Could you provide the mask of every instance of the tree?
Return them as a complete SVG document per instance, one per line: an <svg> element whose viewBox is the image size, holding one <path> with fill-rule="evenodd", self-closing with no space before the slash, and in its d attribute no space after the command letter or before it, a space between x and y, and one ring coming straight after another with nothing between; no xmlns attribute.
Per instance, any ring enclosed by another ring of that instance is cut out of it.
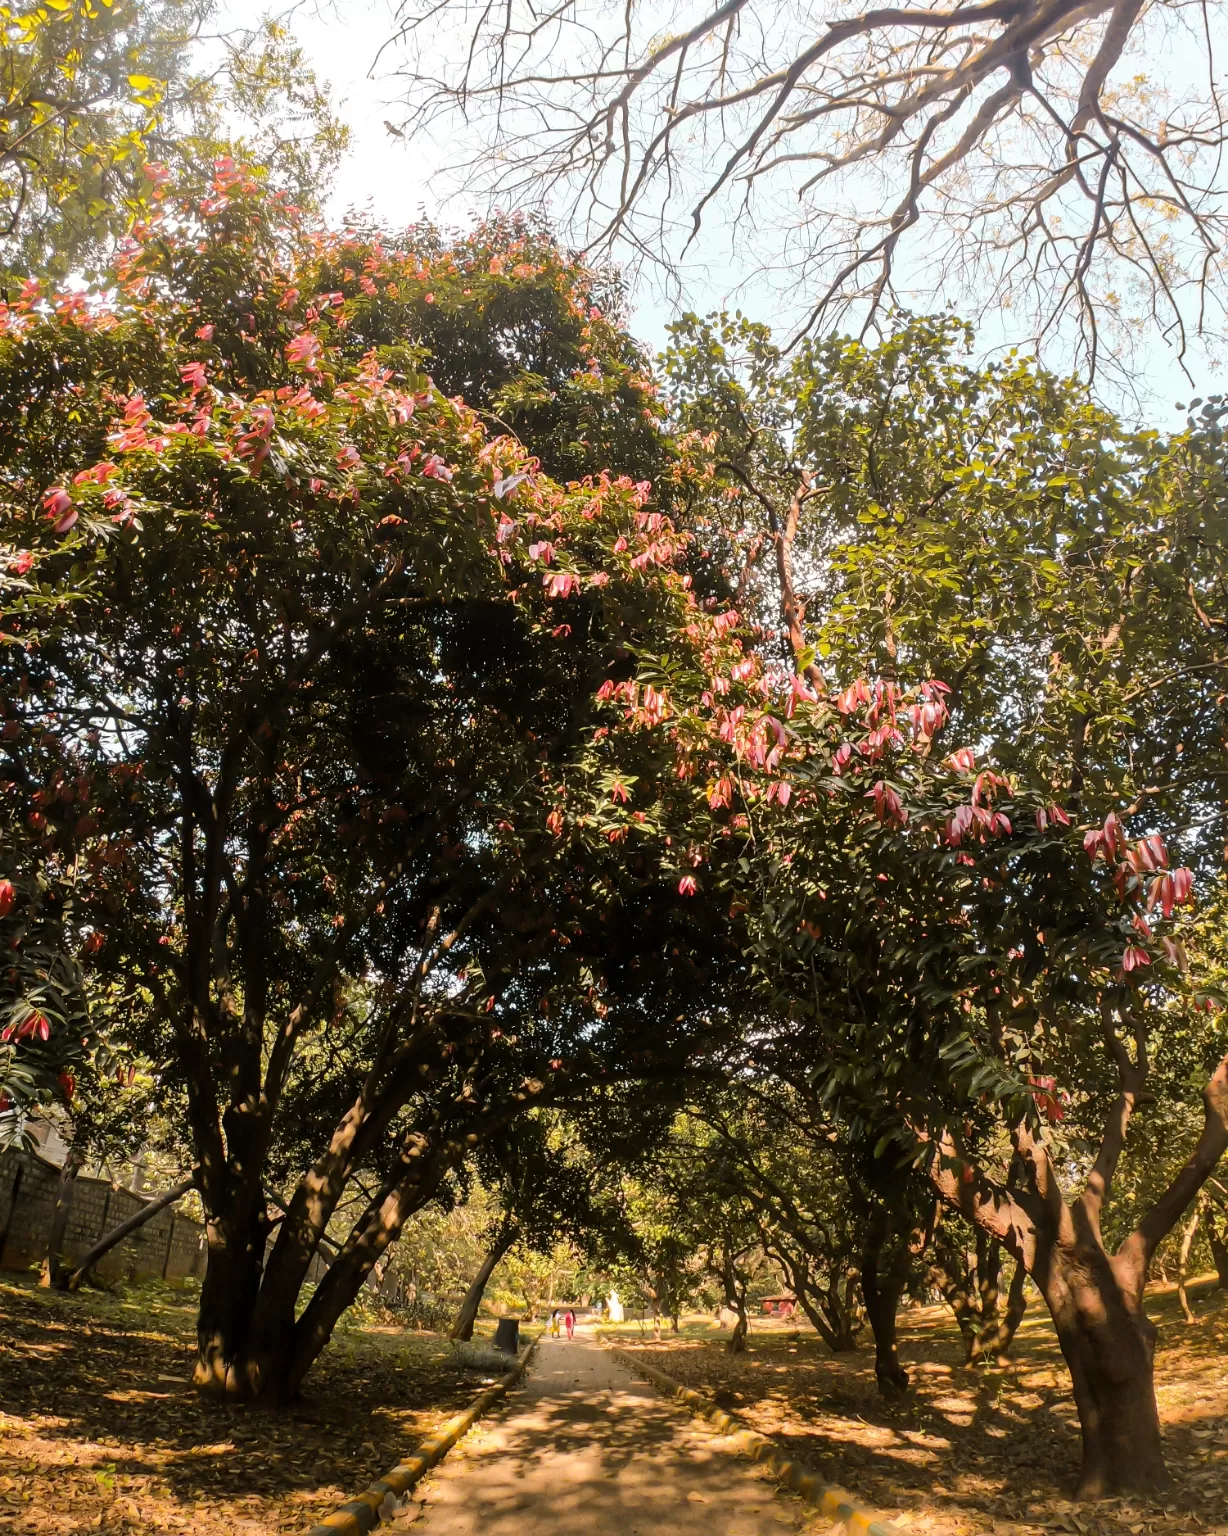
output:
<svg viewBox="0 0 1228 1536"><path fill-rule="evenodd" d="M488 1247L467 1291L451 1335L454 1339L470 1339L485 1289L501 1260L517 1245L546 1256L566 1242L578 1250L593 1226L593 1181L600 1175L568 1122L544 1112L523 1117L484 1144L477 1157L485 1188L493 1195L496 1207L487 1232Z"/></svg>
<svg viewBox="0 0 1228 1536"><path fill-rule="evenodd" d="M213 0L69 0L64 4L9 9L2 23L5 117L0 132L0 268L10 300L22 281L36 276L58 281L100 260L146 209L149 187L143 168L150 159L171 158L185 171L219 153L227 136L245 140L245 152L267 166L304 206L313 205L345 145L345 135L302 55L280 26L272 22L228 36L206 36L216 8Z"/></svg>
<svg viewBox="0 0 1228 1536"><path fill-rule="evenodd" d="M981 1228L973 1228L949 1211L940 1220L935 1234L934 1255L930 1277L951 1309L961 1333L969 1365L989 1358L1004 1364L1016 1332L1026 1310L1026 1267L1016 1261L1003 1312L1001 1290L1002 1244Z"/></svg>
<svg viewBox="0 0 1228 1536"><path fill-rule="evenodd" d="M76 624L32 652L54 729L88 749L100 830L88 854L99 977L123 979L151 1058L168 1059L167 1091L183 1093L210 1245L201 1305L199 1384L228 1394L292 1393L401 1226L481 1142L533 1107L620 1078L676 1070L727 1026L711 1017L714 948L697 940L698 911L667 827L697 790L673 772L685 723L651 689L625 718L633 655L667 648L680 677L717 664L731 644L670 564L680 538L634 483L605 476L563 489L541 475L515 439L487 437L476 415L417 372L414 339L371 343L431 281L417 257L345 237L301 245L293 217L245 171L224 159L205 198L170 191L110 278L115 303L25 304L2 344L0 391L13 407L4 451L23 478L14 526L89 531L93 599ZM295 1306L312 1257L359 1170L373 1174L360 1213L305 1310ZM267 1170L295 1169L268 1261ZM661 1023L664 988L688 998ZM67 579L73 554L43 571Z"/></svg>
<svg viewBox="0 0 1228 1536"><path fill-rule="evenodd" d="M1105 331L1120 341L1136 319L1170 340L1183 360L1191 337L1212 335L1224 302L1216 253L1223 244L1225 209L1215 161L1226 140L1211 47L1219 8L1144 7L1133 0L999 0L983 6L878 8L805 17L800 28L781 5L730 0L691 12L569 4L543 18L530 7L452 8L464 24L453 48L438 42L439 6L403 0L393 40L409 83L407 127L473 125L478 149L455 156L473 186L516 203L545 196L592 247L622 246L668 266L706 225L758 237L762 266L777 254L762 236L776 225L806 329L876 323L901 290L921 286L950 300L969 293L988 310L1021 310L1040 341L1069 319L1075 348L1091 373L1103 361ZM1157 60L1179 40L1181 65L1165 77Z"/></svg>
<svg viewBox="0 0 1228 1536"><path fill-rule="evenodd" d="M1101 1231L1102 1214L1134 1105L1147 1097L1148 1061L1184 1010L1164 1000L1181 992L1179 941L1157 938L1142 910L1153 882L1173 881L1161 839L1128 840L1116 815L1085 833L1090 858L1071 835L1053 836L1053 807L1028 802L991 770L977 772L968 748L933 766L926 743L942 718L902 708L893 683L810 705L793 727L827 740L804 779L793 765L794 800L807 807L772 845L759 821L764 982L778 1013L809 1033L817 1083L856 1134L888 1122L878 1145L920 1162L944 1201L1005 1246L1026 1268L1047 1301L1073 1378L1084 1438L1083 1494L1152 1483L1164 1478L1151 1374L1154 1331L1141 1306L1147 1264L1228 1146L1228 1058L1219 1021L1197 1033L1205 1125L1191 1156L1113 1253ZM1066 1196L1057 1172L1063 1165L1057 1063L1080 1057L1090 1075L1097 1048L1116 1078L1116 1095L1099 1088L1107 1107L1086 1181ZM970 1147L997 1127L1022 1167L1022 1183ZM847 804L852 820L843 838L811 811L814 789ZM863 711L868 736L832 749L832 715ZM972 804L954 810L940 787L947 772L966 773ZM1206 990L1195 1001L1216 1004Z"/></svg>
<svg viewBox="0 0 1228 1536"><path fill-rule="evenodd" d="M862 1243L837 1133L828 1120L815 1124L785 1084L752 1082L754 1067L735 1076L731 1090L695 1106L691 1112L713 1135L728 1199L742 1208L757 1229L763 1250L779 1268L806 1317L833 1353L853 1350L865 1318L858 1297Z"/></svg>
<svg viewBox="0 0 1228 1536"><path fill-rule="evenodd" d="M1130 808L1212 874L1227 844L1225 756L1223 613L1228 525L1222 402L1211 400L1176 434L1131 430L1073 381L1060 381L1018 357L982 367L967 360L968 329L951 320L901 317L896 331L876 347L836 338L784 358L765 328L729 316L681 322L665 363L676 410L687 430L718 434L713 453L717 492L703 509L744 608L788 654L801 651L817 687L824 675L935 678L947 683L953 733L979 743L1002 772L1050 784L1061 803L1101 820L1112 809Z"/></svg>

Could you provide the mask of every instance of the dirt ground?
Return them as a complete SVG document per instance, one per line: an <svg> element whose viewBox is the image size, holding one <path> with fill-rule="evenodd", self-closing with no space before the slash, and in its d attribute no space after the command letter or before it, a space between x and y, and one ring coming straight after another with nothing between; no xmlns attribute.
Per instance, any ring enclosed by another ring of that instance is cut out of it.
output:
<svg viewBox="0 0 1228 1536"><path fill-rule="evenodd" d="M426 1429L471 1401L478 1380L449 1365L449 1346L441 1338L372 1327L341 1332L310 1378L305 1399L287 1413L201 1401L189 1387L195 1322L195 1297L160 1286L139 1287L113 1297L89 1291L71 1297L39 1290L24 1279L0 1279L0 1532L10 1536L67 1536L71 1533L181 1532L188 1536L301 1536L310 1524L388 1469Z"/></svg>
<svg viewBox="0 0 1228 1536"><path fill-rule="evenodd" d="M1007 1368L966 1368L955 1325L944 1308L926 1308L902 1313L901 1354L913 1380L913 1405L891 1409L877 1395L869 1351L834 1358L810 1331L773 1321L753 1328L748 1354L730 1357L711 1322L698 1322L656 1344L635 1325L605 1331L608 1341L698 1389L783 1446L799 1460L883 1512L896 1514L915 1536L1039 1536L1042 1531L1072 1531L1084 1536L1194 1536L1194 1532L1228 1536L1228 1297L1205 1280L1190 1288L1197 1322L1186 1325L1171 1289L1156 1289L1147 1306L1158 1326L1157 1393L1174 1487L1160 1502L1113 1500L1090 1507L1069 1500L1078 1472L1078 1431L1064 1366L1040 1299L1034 1296Z"/></svg>
<svg viewBox="0 0 1228 1536"><path fill-rule="evenodd" d="M369 1324L342 1331L309 1380L306 1398L288 1412L203 1402L190 1391L195 1297L153 1285L113 1295L48 1293L16 1278L0 1280L0 1532L5 1536L111 1536L164 1531L191 1536L295 1536L399 1460L423 1433L471 1400L479 1380L456 1365L443 1338ZM1158 1393L1174 1487L1162 1502L1070 1503L1079 1446L1067 1378L1050 1329L1035 1303L1017 1341L1015 1362L1003 1370L966 1368L950 1316L938 1308L905 1313L901 1351L915 1383L912 1406L891 1409L877 1397L869 1353L833 1358L809 1331L776 1322L753 1330L749 1354L725 1356L722 1335L705 1321L657 1344L632 1325L612 1340L632 1353L644 1349L667 1373L700 1387L818 1471L917 1536L1037 1536L1047 1530L1087 1536L1228 1536L1228 1298L1205 1283L1193 1288L1197 1323L1185 1325L1171 1293L1157 1292L1148 1304L1160 1327ZM550 1357L547 1345L529 1386L458 1448L397 1522L415 1536L451 1536L467 1491L486 1489L474 1536L497 1536L498 1518L516 1528L586 1536L592 1509L614 1516L620 1536L661 1531L758 1536L761 1528L814 1532L822 1528L796 1500L773 1491L757 1470L723 1452L718 1438L639 1384L602 1379L591 1346L584 1361ZM526 1511L523 1462L541 1485Z"/></svg>

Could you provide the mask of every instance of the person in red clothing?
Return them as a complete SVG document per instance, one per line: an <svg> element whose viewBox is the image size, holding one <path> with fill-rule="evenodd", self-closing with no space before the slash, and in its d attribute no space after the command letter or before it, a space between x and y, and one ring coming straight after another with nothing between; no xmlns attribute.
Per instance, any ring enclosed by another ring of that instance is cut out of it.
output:
<svg viewBox="0 0 1228 1536"><path fill-rule="evenodd" d="M574 1312L569 1308L565 1315L565 1325L568 1339L572 1340L574 1336L575 1320Z"/></svg>

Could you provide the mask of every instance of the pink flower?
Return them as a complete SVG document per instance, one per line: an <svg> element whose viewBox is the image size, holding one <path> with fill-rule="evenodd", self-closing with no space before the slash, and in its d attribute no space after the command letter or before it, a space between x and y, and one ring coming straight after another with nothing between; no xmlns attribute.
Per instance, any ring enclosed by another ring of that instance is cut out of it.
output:
<svg viewBox="0 0 1228 1536"><path fill-rule="evenodd" d="M553 598L566 598L579 584L578 578L571 573L561 571L551 574L547 573L543 578L543 583L546 587L548 597Z"/></svg>
<svg viewBox="0 0 1228 1536"><path fill-rule="evenodd" d="M555 551L553 544L545 541L540 541L532 544L528 547L528 555L531 560L540 560L548 565L553 559Z"/></svg>
<svg viewBox="0 0 1228 1536"><path fill-rule="evenodd" d="M612 784L610 790L611 799L618 802L627 803L629 798L627 787L621 780L615 779Z"/></svg>
<svg viewBox="0 0 1228 1536"><path fill-rule="evenodd" d="M1185 867L1179 867L1172 872L1172 880L1174 899L1175 903L1182 904L1189 900L1193 887L1193 874L1191 870Z"/></svg>
<svg viewBox="0 0 1228 1536"><path fill-rule="evenodd" d="M212 340L215 333L215 327L211 322L198 327L195 333L195 338L206 342Z"/></svg>
<svg viewBox="0 0 1228 1536"><path fill-rule="evenodd" d="M1065 1118L1066 1112L1057 1095L1056 1082L1052 1076L1030 1076L1029 1081L1036 1091L1034 1095L1038 1108L1050 1123L1058 1122Z"/></svg>
<svg viewBox="0 0 1228 1536"><path fill-rule="evenodd" d="M346 445L336 453L336 462L343 470L356 467L361 461L358 451L353 445Z"/></svg>
<svg viewBox="0 0 1228 1536"><path fill-rule="evenodd" d="M1128 945L1124 951L1122 961L1122 970L1128 973L1134 969L1151 965L1150 957L1145 949L1135 945Z"/></svg>
<svg viewBox="0 0 1228 1536"><path fill-rule="evenodd" d="M697 884L694 878L689 875L685 875L679 880L678 887L679 894L686 896L690 896L696 894L697 888Z"/></svg>
<svg viewBox="0 0 1228 1536"><path fill-rule="evenodd" d="M971 748L965 746L950 754L945 760L944 765L954 771L969 773L974 772L976 767L975 754Z"/></svg>
<svg viewBox="0 0 1228 1536"><path fill-rule="evenodd" d="M194 393L207 387L207 377L204 363L197 361L180 366L179 372L181 379L185 385Z"/></svg>
<svg viewBox="0 0 1228 1536"><path fill-rule="evenodd" d="M427 456L422 466L422 474L442 482L450 482L453 478L454 472L439 455L433 454Z"/></svg>
<svg viewBox="0 0 1228 1536"><path fill-rule="evenodd" d="M11 880L3 878L0 882L0 917L7 916L12 910L16 900L16 890Z"/></svg>
<svg viewBox="0 0 1228 1536"><path fill-rule="evenodd" d="M18 576L23 576L31 569L34 563L34 555L27 551L20 551L9 563L9 570Z"/></svg>
<svg viewBox="0 0 1228 1536"><path fill-rule="evenodd" d="M841 713L847 715L853 713L859 705L870 703L871 695L867 682L863 679L858 679L855 683L836 696L833 702L836 709Z"/></svg>

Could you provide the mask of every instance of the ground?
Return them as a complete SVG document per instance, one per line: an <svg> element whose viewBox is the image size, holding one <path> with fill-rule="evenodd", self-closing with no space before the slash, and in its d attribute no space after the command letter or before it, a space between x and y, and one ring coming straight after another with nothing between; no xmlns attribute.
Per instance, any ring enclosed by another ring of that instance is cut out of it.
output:
<svg viewBox="0 0 1228 1536"><path fill-rule="evenodd" d="M357 1317L340 1333L310 1378L305 1399L288 1413L201 1401L189 1390L195 1297L159 1286L65 1296L15 1278L0 1281L0 1531L6 1536L103 1536L166 1531L191 1536L295 1536L402 1458L424 1432L471 1400L478 1381L456 1365L447 1341ZM798 1458L918 1536L1030 1536L1065 1530L1089 1536L1228 1536L1228 1297L1205 1282L1192 1289L1198 1321L1186 1326L1172 1294L1158 1290L1148 1304L1161 1329L1156 1381L1175 1488L1165 1502L1075 1506L1068 1497L1076 1471L1077 1441L1066 1377L1048 1324L1034 1304L1017 1343L1016 1362L1002 1371L966 1369L949 1315L936 1308L904 1313L903 1354L916 1388L912 1407L890 1410L876 1395L868 1352L833 1358L809 1331L776 1322L755 1327L746 1356L726 1357L721 1334L705 1321L657 1344L632 1324L611 1340L631 1353L644 1349L667 1373L701 1387ZM530 1382L456 1450L400 1518L415 1536L458 1536L476 1510L475 1536L498 1536L500 1526L592 1536L597 1510L616 1536L691 1529L713 1536L756 1536L763 1530L825 1530L792 1496L775 1492L758 1470L728 1454L713 1432L610 1369L586 1341L584 1358L543 1353ZM530 1471L535 1482L530 1526L523 1523Z"/></svg>
<svg viewBox="0 0 1228 1536"><path fill-rule="evenodd" d="M1147 1307L1159 1327L1157 1393L1174 1488L1162 1501L1110 1501L1090 1507L1069 1500L1078 1470L1078 1434L1068 1377L1041 1302L1034 1298L1007 1368L967 1368L949 1311L930 1307L902 1313L901 1353L914 1387L912 1406L893 1410L877 1395L869 1351L834 1358L809 1330L778 1322L756 1324L748 1354L730 1357L724 1352L723 1335L704 1319L657 1343L634 1324L605 1332L609 1341L709 1395L813 1469L888 1514L899 1514L915 1536L1034 1536L1061 1529L1093 1536L1187 1536L1207 1532L1228 1536L1228 1297L1207 1279L1190 1288L1198 1321L1185 1324L1172 1289L1155 1288Z"/></svg>
<svg viewBox="0 0 1228 1536"><path fill-rule="evenodd" d="M302 1402L286 1413L202 1400L189 1388L195 1321L195 1296L150 1284L110 1296L90 1291L71 1296L39 1290L24 1278L6 1277L0 1281L0 1532L14 1536L66 1536L70 1533L181 1532L186 1536L263 1536L305 1531L313 1521L387 1470L435 1422L467 1405L476 1390L474 1378L450 1367L446 1340L374 1326L346 1328L320 1362Z"/></svg>
<svg viewBox="0 0 1228 1536"><path fill-rule="evenodd" d="M525 1381L470 1433L414 1492L388 1536L676 1536L820 1536L831 1523L730 1449L726 1439L666 1401L590 1337L583 1326L574 1341L544 1338Z"/></svg>

